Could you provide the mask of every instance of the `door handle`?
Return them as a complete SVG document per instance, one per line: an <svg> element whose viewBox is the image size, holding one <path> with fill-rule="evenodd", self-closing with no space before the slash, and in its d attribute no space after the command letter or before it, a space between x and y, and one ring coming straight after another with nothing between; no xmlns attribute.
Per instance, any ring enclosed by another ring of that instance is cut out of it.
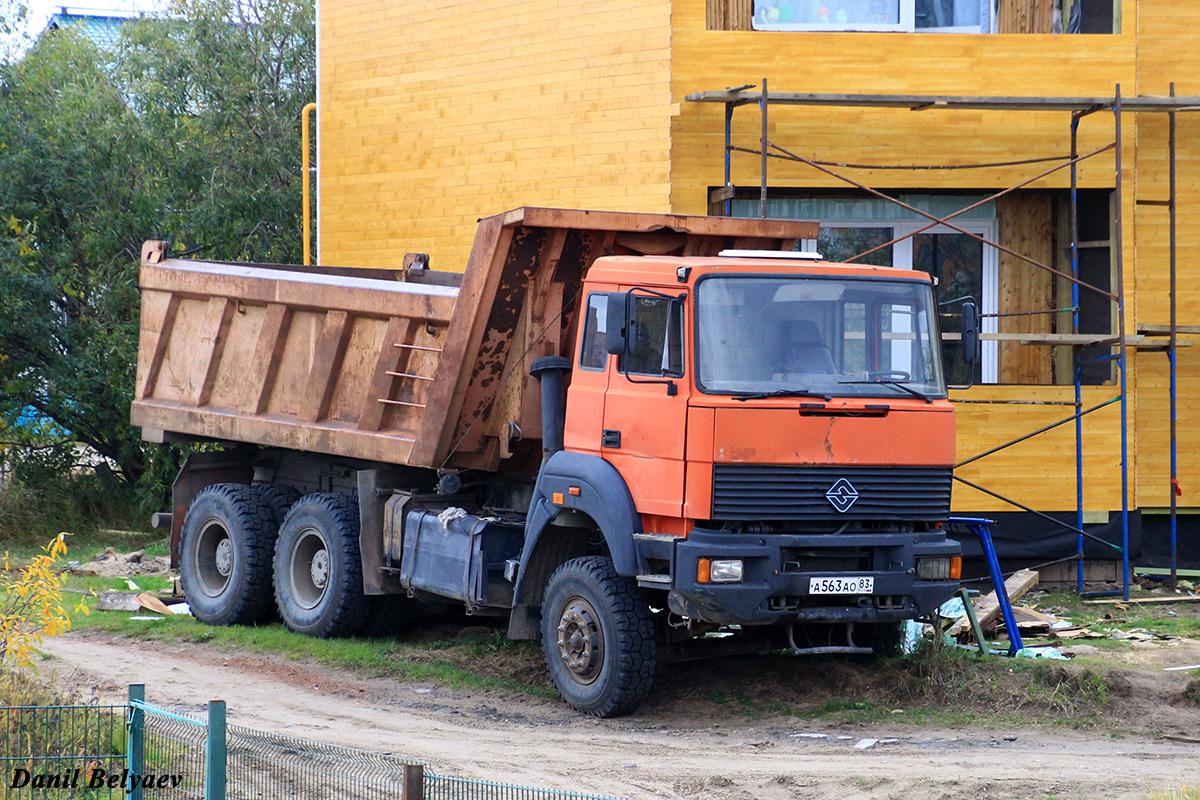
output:
<svg viewBox="0 0 1200 800"><path fill-rule="evenodd" d="M621 430L616 430L604 429L602 436L602 447L606 448L617 449L621 448Z"/></svg>

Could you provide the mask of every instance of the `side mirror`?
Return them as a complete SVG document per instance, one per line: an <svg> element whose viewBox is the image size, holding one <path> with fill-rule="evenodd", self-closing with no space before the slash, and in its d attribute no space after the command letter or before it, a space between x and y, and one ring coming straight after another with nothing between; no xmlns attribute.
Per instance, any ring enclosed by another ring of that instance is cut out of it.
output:
<svg viewBox="0 0 1200 800"><path fill-rule="evenodd" d="M630 354L632 350L632 338L628 336L629 321L628 317L629 301L629 292L612 292L607 295L606 320L608 353L624 357Z"/></svg>
<svg viewBox="0 0 1200 800"><path fill-rule="evenodd" d="M962 349L962 359L965 364L973 364L978 360L981 349L981 341L979 325L980 320L977 306L972 302L965 302L962 307L961 341Z"/></svg>

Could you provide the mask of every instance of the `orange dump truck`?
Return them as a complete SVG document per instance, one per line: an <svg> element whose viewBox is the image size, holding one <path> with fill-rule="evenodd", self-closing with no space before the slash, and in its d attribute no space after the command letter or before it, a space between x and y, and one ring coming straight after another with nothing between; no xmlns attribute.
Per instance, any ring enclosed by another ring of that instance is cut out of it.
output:
<svg viewBox="0 0 1200 800"><path fill-rule="evenodd" d="M221 443L192 454L174 483L171 550L195 617L212 624L252 623L276 610L293 631L324 637L355 634L365 626L411 622L425 601L456 601L470 614L506 615L511 638L541 640L551 676L568 705L599 717L630 712L647 696L656 664L685 650L745 640L745 647L859 653L895 648L903 621L929 613L957 590L959 546L942 531L950 510L955 423L942 372L937 308L929 277L919 272L826 262L792 249L797 240L816 238L814 222L706 218L525 208L482 220L465 273L433 272L420 254L410 254L395 272L173 260L166 243L148 242L143 251L141 331L133 421L151 441Z"/></svg>

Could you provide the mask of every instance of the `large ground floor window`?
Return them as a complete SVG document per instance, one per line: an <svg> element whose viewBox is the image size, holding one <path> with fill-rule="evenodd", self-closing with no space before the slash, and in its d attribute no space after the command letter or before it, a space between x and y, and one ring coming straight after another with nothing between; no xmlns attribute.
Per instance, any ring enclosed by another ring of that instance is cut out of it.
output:
<svg viewBox="0 0 1200 800"><path fill-rule="evenodd" d="M782 214L788 217L817 219L821 224L819 239L804 246L817 251L828 261L846 261L857 255L879 248L856 262L929 272L935 279L942 333L958 333L961 328L961 307L964 300L971 298L985 315L997 313L997 250L973 237L942 225L902 239L929 224L929 220L886 201L871 199L822 198L797 198L768 201L768 215ZM988 204L954 221L956 226L991 241L996 241L997 227L994 205ZM962 386L972 382L971 367L962 362L960 345L951 339L942 344L947 383ZM906 203L942 217L978 199L959 197L917 196L904 198ZM996 341L984 341L982 362L973 382L995 383L998 379L998 350ZM997 332L996 316L984 316L983 332ZM735 215L742 216L741 201L735 201Z"/></svg>

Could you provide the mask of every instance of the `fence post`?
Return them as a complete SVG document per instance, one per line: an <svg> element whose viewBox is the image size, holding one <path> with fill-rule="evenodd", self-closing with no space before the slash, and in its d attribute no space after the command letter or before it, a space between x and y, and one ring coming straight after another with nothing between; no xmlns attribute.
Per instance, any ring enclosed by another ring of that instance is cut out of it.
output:
<svg viewBox="0 0 1200 800"><path fill-rule="evenodd" d="M406 764L403 768L403 800L424 800L424 767L420 764Z"/></svg>
<svg viewBox="0 0 1200 800"><path fill-rule="evenodd" d="M206 763L205 800L225 800L226 796L227 765L226 738L226 703L221 700L213 700L208 703L208 713Z"/></svg>
<svg viewBox="0 0 1200 800"><path fill-rule="evenodd" d="M144 774L144 755L145 723L144 710L137 704L145 701L145 684L129 684L128 693L129 711L127 717L127 741L126 768L131 776ZM131 780L130 785L126 787L126 800L142 800L143 790L140 785L132 786L135 781Z"/></svg>

